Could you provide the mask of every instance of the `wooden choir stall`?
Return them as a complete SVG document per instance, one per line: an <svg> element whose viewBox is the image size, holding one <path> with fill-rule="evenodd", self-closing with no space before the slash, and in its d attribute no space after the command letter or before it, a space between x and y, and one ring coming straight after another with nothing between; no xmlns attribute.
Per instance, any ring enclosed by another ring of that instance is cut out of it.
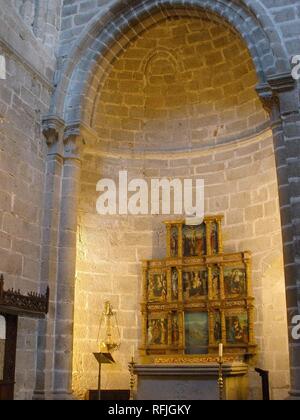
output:
<svg viewBox="0 0 300 420"><path fill-rule="evenodd" d="M4 290L4 279L1 274L0 281L0 400L14 400L16 354L18 325L18 317L44 318L48 312L49 296L49 288L45 295L30 293L26 295L22 295L20 291L10 290Z"/></svg>

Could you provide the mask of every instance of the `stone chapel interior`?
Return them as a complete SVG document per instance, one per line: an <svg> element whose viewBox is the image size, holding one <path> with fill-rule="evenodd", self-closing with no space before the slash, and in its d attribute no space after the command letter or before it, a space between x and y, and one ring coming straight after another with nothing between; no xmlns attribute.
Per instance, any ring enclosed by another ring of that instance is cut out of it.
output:
<svg viewBox="0 0 300 420"><path fill-rule="evenodd" d="M97 388L99 366L93 354L99 351L99 322L106 303L110 303L117 317L121 345L113 354L115 364L102 365L101 388L110 392L130 389L129 363L134 355L135 368L134 399L219 399L218 378L218 345L223 339L225 399L262 400L261 378L255 367L269 372L270 399L300 399L300 344L292 333L293 319L299 314L300 278L300 159L300 85L292 75L291 58L299 53L300 9L298 0L10 0L0 0L0 56L4 57L6 78L0 79L0 274L4 275L0 288L0 399L88 399ZM98 180L109 179L119 183L119 171L128 171L128 181L141 178L150 185L152 179L204 179L205 186L205 224L192 234L184 225L185 214L99 215L96 209ZM198 326L206 321L205 351L187 347L187 326L196 321ZM212 278L216 267L222 271L224 290ZM217 249L210 243L215 222L219 233ZM176 252L170 249L173 229L179 234ZM250 282L241 289L225 283L231 274L231 282ZM213 310L218 312L219 335L213 320ZM234 315L234 305L242 307L244 315ZM177 277L177 292L172 291L172 275ZM161 281L158 295L149 289ZM207 245L194 245L202 234ZM155 338L157 325L165 331ZM181 320L178 332L172 329Z"/></svg>

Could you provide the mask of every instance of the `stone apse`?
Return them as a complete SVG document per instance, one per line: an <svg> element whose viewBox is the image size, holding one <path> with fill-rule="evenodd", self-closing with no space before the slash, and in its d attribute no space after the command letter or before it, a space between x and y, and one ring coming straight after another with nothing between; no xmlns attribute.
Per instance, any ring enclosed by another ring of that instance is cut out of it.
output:
<svg viewBox="0 0 300 420"><path fill-rule="evenodd" d="M295 396L300 388L298 369L299 349L290 336L286 327L297 310L297 238L293 227L296 223L297 203L293 198L297 190L293 178L297 165L291 157L298 146L292 140L299 137L299 95L291 75L282 40L266 14L261 13L261 19L254 17L244 2L198 1L193 2L159 1L132 2L95 16L82 32L68 57L63 60L49 115L44 119L43 128L48 143L46 209L43 222L51 227L44 244L43 281L50 284L55 308L47 322L40 322L39 329L43 344L39 347L36 398L54 394L59 398L65 398L73 392L77 398L84 398L87 391L97 386L97 365L92 354L98 349L97 337L101 312L105 300L109 299L117 311L123 344L116 354L116 365L104 370L103 386L112 389L128 388L129 378L127 364L133 352L137 352L140 334L141 259L165 257L165 235L162 216L99 216L96 212L96 184L102 178L116 179L120 170L127 170L129 178L203 178L205 182L205 210L207 214L224 214L224 247L227 253L249 248L253 253L253 286L256 303L255 332L258 348L256 364L270 371L272 398L286 398L290 389ZM250 398L259 398L260 385L258 376L250 375ZM58 246L58 258L46 259ZM54 359L49 353L49 346L55 349ZM271 40L265 28L273 30ZM58 207L48 203L59 203Z"/></svg>

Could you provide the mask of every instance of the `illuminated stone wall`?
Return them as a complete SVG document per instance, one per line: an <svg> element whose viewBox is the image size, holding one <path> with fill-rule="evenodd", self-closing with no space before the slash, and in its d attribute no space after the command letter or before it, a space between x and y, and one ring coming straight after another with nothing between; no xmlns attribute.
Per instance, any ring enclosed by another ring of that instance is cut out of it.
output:
<svg viewBox="0 0 300 420"><path fill-rule="evenodd" d="M129 179L140 178L150 181L152 177L185 178L204 178L206 185L206 213L224 213L224 248L226 252L248 250L253 251L253 278L256 307L255 329L259 350L257 365L271 371L272 397L286 396L288 385L288 358L281 235L274 153L271 132L265 129L267 116L255 92L256 78L248 52L238 37L226 27L206 20L188 19L168 21L155 26L129 47L115 64L101 89L93 120L93 128L98 132L93 144L90 140L83 159L79 219L75 310L73 388L78 397L83 398L87 389L97 388L97 365L91 352L96 351L100 316L105 299L110 299L118 313L122 339L121 349L115 354L117 365L104 368L103 386L108 389L128 388L129 380L127 365L133 351L138 345L141 278L141 259L165 257L165 232L162 222L166 217L100 216L96 214L96 183L102 178L111 178L117 181L119 170L128 170ZM260 383L256 376L251 375L251 398L259 398Z"/></svg>
<svg viewBox="0 0 300 420"><path fill-rule="evenodd" d="M37 38L25 16L28 11L27 7L23 16L12 7L18 2L5 1L5 8L1 2L0 25L0 54L6 57L6 80L0 80L0 273L4 274L6 288L20 289L23 293L40 290L41 253L42 239L42 225L47 147L42 131L41 118L48 112L52 90L52 82L56 64L53 51L49 52L49 48ZM16 370L16 380L15 395L17 399L31 399L35 385L36 374L37 320L19 318ZM29 5L29 0L23 4ZM56 40L58 35L56 30Z"/></svg>

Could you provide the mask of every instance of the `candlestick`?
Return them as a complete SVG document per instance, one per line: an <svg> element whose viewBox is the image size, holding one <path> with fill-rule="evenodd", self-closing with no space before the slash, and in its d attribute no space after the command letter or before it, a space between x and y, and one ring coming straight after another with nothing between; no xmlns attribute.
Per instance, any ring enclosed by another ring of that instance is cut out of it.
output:
<svg viewBox="0 0 300 420"><path fill-rule="evenodd" d="M129 363L130 381L130 400L134 400L134 396L135 378L134 370L135 364L134 358L132 355L132 359L130 363Z"/></svg>
<svg viewBox="0 0 300 420"><path fill-rule="evenodd" d="M219 373L218 377L219 393L219 399L222 400L223 400L224 395L223 394L224 387L223 372L223 345L221 342L219 345Z"/></svg>
<svg viewBox="0 0 300 420"><path fill-rule="evenodd" d="M219 345L219 357L222 358L223 358L223 345L221 342Z"/></svg>

